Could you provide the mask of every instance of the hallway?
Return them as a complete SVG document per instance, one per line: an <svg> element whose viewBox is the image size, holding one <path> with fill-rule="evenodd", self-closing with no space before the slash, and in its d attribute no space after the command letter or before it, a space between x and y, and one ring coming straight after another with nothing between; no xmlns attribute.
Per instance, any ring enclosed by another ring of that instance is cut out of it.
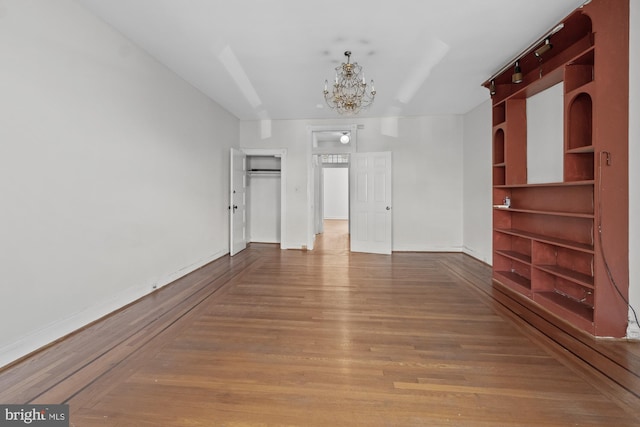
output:
<svg viewBox="0 0 640 427"><path fill-rule="evenodd" d="M345 254L349 252L350 245L349 238L349 220L339 220L325 219L323 223L324 232L316 236L316 243L314 248L314 252L322 253Z"/></svg>

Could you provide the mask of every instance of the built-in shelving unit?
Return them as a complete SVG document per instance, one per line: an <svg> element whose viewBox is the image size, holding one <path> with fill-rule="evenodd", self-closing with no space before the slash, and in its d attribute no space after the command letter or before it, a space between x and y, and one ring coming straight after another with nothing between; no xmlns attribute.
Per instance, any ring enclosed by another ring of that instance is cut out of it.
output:
<svg viewBox="0 0 640 427"><path fill-rule="evenodd" d="M565 18L563 29L552 37L553 49L538 59L529 51L519 60L525 77L521 84L511 83L511 67L494 79L496 90L493 96L493 280L497 286L524 296L561 323L565 322L597 336L623 337L626 333L628 310L626 299L628 291L628 172L627 168L628 136L628 0L594 0ZM560 82L564 85L564 181L541 184L527 184L527 98ZM510 200L509 208L505 206L506 198Z"/></svg>

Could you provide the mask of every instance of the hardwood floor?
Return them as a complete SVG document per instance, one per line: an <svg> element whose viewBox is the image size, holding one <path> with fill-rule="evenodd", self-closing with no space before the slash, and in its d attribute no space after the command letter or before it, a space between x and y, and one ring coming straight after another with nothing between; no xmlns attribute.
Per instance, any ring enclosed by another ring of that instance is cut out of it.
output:
<svg viewBox="0 0 640 427"><path fill-rule="evenodd" d="M329 225L314 251L282 251L274 245L253 245L233 258L224 257L103 320L0 373L0 403L70 403L71 426L570 426L637 426L640 422L640 390L626 390L566 351L491 297L490 268L464 254L396 253L390 256L348 253L348 237ZM637 343L609 343L634 364L639 355Z"/></svg>

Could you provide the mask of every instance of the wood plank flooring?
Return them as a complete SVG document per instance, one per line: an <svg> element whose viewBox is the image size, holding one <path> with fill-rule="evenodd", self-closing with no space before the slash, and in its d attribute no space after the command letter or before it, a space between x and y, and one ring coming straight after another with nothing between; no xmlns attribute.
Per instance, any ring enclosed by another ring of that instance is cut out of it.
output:
<svg viewBox="0 0 640 427"><path fill-rule="evenodd" d="M70 403L71 426L570 426L640 426L640 391L624 389L571 355L509 311L491 295L489 267L463 254L395 253L391 256L349 253L342 223L328 224L315 251L282 251L274 245L253 245L233 258L223 257L171 285L31 357L0 372L0 403ZM637 343L610 343L634 361L638 353Z"/></svg>

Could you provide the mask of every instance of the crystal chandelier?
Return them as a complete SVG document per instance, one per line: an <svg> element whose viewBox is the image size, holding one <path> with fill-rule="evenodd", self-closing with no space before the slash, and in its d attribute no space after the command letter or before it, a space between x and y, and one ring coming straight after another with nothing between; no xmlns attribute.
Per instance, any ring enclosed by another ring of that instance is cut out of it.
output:
<svg viewBox="0 0 640 427"><path fill-rule="evenodd" d="M373 103L376 92L374 86L373 80L370 81L371 88L367 92L367 85L362 68L356 63L350 63L351 52L347 50L344 54L347 58L347 62L335 68L336 72L335 80L331 92L328 87L328 81L325 79L324 96L326 101L330 108L334 109L341 114L356 114L369 106Z"/></svg>

